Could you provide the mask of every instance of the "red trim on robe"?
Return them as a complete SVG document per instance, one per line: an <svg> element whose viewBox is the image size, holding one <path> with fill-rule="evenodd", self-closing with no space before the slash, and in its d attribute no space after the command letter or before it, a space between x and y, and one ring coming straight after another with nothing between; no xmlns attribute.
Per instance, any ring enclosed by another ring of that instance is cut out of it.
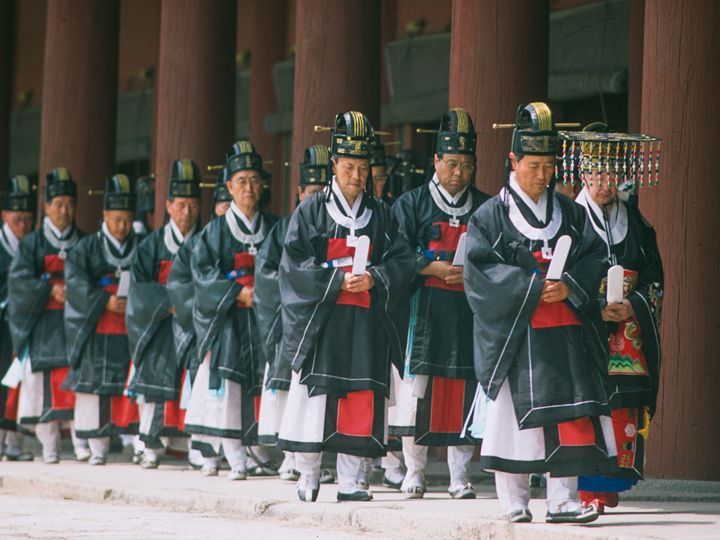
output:
<svg viewBox="0 0 720 540"><path fill-rule="evenodd" d="M127 335L127 329L125 323L125 315L112 312L106 309L101 315L96 326L96 333L103 335ZM102 288L111 295L117 294L118 284L112 283ZM114 277L114 274L109 274L103 277Z"/></svg>
<svg viewBox="0 0 720 540"><path fill-rule="evenodd" d="M574 420L560 423L557 425L559 438L559 444L562 446L587 446L596 444L596 438L595 429L593 424L589 417L584 417Z"/></svg>
<svg viewBox="0 0 720 540"><path fill-rule="evenodd" d="M8 388L5 404L4 414L3 418L10 421L15 422L17 421L17 416L19 400L19 396L21 385L22 384L18 384L18 386L14 388Z"/></svg>
<svg viewBox="0 0 720 540"><path fill-rule="evenodd" d="M256 423L259 422L260 413L261 401L261 395L257 395L259 396L253 396L254 408L254 418Z"/></svg>
<svg viewBox="0 0 720 540"><path fill-rule="evenodd" d="M124 395L118 396L111 396L111 415L111 422L118 427L126 428L134 424L138 424L140 420L139 415L139 410L137 404L132 402L131 399Z"/></svg>
<svg viewBox="0 0 720 540"><path fill-rule="evenodd" d="M249 274L241 276L234 280L243 287L254 287L255 280L254 275L255 261L253 256L247 252L239 252L234 255L234 270L250 270ZM236 300L236 307L246 309L250 309L252 305L248 306Z"/></svg>
<svg viewBox="0 0 720 540"><path fill-rule="evenodd" d="M168 278L173 262L172 260L161 260L159 265L159 269L156 278L157 282L162 285L167 285Z"/></svg>
<svg viewBox="0 0 720 540"><path fill-rule="evenodd" d="M349 257L353 258L355 251L355 247L347 246L346 238L329 238L328 243L326 260L329 261ZM341 290L337 298L335 303L339 305L349 305L369 309L371 304L371 298L369 290L357 293ZM344 272L352 272L352 265L338 268ZM368 254L368 258L371 258L373 248L371 244Z"/></svg>
<svg viewBox="0 0 720 540"><path fill-rule="evenodd" d="M50 371L51 395L51 407L53 410L68 409L74 409L75 403L75 394L71 391L66 391L61 389L61 385L69 373L70 367L68 366L54 369Z"/></svg>
<svg viewBox="0 0 720 540"><path fill-rule="evenodd" d="M461 234L467 231L467 225L463 224L457 227L450 226L449 222L435 222L433 226L439 226L440 230L440 238L431 240L428 245L428 249L434 251L449 251L454 252L457 248ZM446 284L443 280L433 276L426 276L424 286L460 292L464 291L464 284L450 285Z"/></svg>
<svg viewBox="0 0 720 540"><path fill-rule="evenodd" d="M434 376L432 382L431 411L429 430L434 433L457 433L462 431L463 424L465 389L465 381L461 379L449 378Z"/></svg>
<svg viewBox="0 0 720 540"><path fill-rule="evenodd" d="M549 328L565 326L580 326L581 322L575 314L564 301L551 303L540 301L532 314L530 322L532 327L536 329L543 328ZM543 257L541 252L537 251L532 254L540 264L541 271L544 279L550 260Z"/></svg>
<svg viewBox="0 0 720 540"><path fill-rule="evenodd" d="M373 425L374 411L374 394L372 390L364 390L360 391L348 392L345 398L338 399L337 420L337 432L344 435L362 437L371 437L373 433L372 429Z"/></svg>
<svg viewBox="0 0 720 540"><path fill-rule="evenodd" d="M180 407L180 397L179 399L164 402L164 426L177 428L180 431L184 431L185 423L186 410ZM180 388L182 389L187 374L187 370L184 370L180 382Z"/></svg>
<svg viewBox="0 0 720 540"><path fill-rule="evenodd" d="M65 261L56 254L49 254L44 256L44 272L52 275L48 281L49 284L53 285L58 284L63 286L65 282L63 277L64 273L64 265ZM60 310L64 309L64 304L58 302L50 296L44 308L46 310Z"/></svg>

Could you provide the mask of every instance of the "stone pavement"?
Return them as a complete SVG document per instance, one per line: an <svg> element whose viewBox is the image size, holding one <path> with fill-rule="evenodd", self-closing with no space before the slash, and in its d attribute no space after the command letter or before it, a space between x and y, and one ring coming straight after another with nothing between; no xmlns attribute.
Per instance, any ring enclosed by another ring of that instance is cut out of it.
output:
<svg viewBox="0 0 720 540"><path fill-rule="evenodd" d="M367 503L339 503L335 501L336 485L322 486L318 503L310 504L297 501L294 484L276 479L251 478L245 481L229 482L222 470L219 477L206 478L180 461L164 461L158 470L145 471L129 463L129 455L113 455L109 465L92 467L86 463L76 463L67 455L60 465L45 465L40 461L25 463L0 462L0 495L51 498L99 504L144 506L164 513L193 513L221 519L254 520L279 520L273 523L338 530L338 539L350 533L364 532L389 538L538 539L631 539L646 538L695 540L720 538L720 483L708 482L650 481L594 523L582 526L550 525L544 523L544 502L535 498L530 505L536 521L531 524L513 525L498 519L501 513L490 475L476 475L479 499L468 501L450 500L443 486L435 485L422 501L405 501L399 493L379 485L373 486L374 501ZM431 478L442 482L444 464L432 462Z"/></svg>

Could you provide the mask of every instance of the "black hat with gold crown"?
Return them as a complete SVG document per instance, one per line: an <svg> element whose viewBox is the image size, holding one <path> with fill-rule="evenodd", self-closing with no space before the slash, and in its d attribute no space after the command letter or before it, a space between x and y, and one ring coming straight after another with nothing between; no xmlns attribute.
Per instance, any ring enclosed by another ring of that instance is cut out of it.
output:
<svg viewBox="0 0 720 540"><path fill-rule="evenodd" d="M51 202L53 198L60 196L69 196L77 199L77 186L67 168L63 167L59 167L50 171L46 176L46 202Z"/></svg>
<svg viewBox="0 0 720 540"><path fill-rule="evenodd" d="M178 197L183 198L201 198L201 176L199 168L195 161L188 159L181 159L175 161L172 166L169 190L169 197L172 198Z"/></svg>
<svg viewBox="0 0 720 540"><path fill-rule="evenodd" d="M556 155L558 151L558 133L549 106L542 102L533 102L526 105L520 105L517 111L516 120L513 131L511 151L518 157L525 155Z"/></svg>
<svg viewBox="0 0 720 540"><path fill-rule="evenodd" d="M36 201L35 186L33 186L28 177L24 175L18 175L11 178L9 184L3 207L5 211L25 211L36 212Z"/></svg>
<svg viewBox="0 0 720 540"><path fill-rule="evenodd" d="M228 180L236 173L245 170L254 170L263 173L263 164L262 157L257 153L253 144L246 140L239 140L234 143L226 155L226 162L225 167Z"/></svg>
<svg viewBox="0 0 720 540"><path fill-rule="evenodd" d="M136 213L142 213L153 212L155 205L155 185L154 176L149 175L138 178L135 186L136 196Z"/></svg>
<svg viewBox="0 0 720 540"><path fill-rule="evenodd" d="M371 142L374 135L373 127L367 118L363 113L356 111L350 111L336 115L331 144L331 153L335 158L344 157L363 159L370 159L371 151Z"/></svg>
<svg viewBox="0 0 720 540"><path fill-rule="evenodd" d="M468 112L461 108L455 108L442 115L436 141L436 153L440 156L447 154L460 154L475 155L476 151L476 134L473 122Z"/></svg>
<svg viewBox="0 0 720 540"><path fill-rule="evenodd" d="M214 185L213 201L215 204L221 202L230 202L233 200L232 196L229 191L226 184L227 180L227 175L226 170L223 166L216 178L215 187Z"/></svg>
<svg viewBox="0 0 720 540"><path fill-rule="evenodd" d="M380 135L374 135L371 140L370 151L370 167L378 167L387 166L387 160L386 156L385 145L381 141Z"/></svg>
<svg viewBox="0 0 720 540"><path fill-rule="evenodd" d="M331 177L330 170L330 153L328 147L324 145L314 145L307 148L304 153L303 161L300 165L300 185L306 186L311 185L325 185L329 182Z"/></svg>
<svg viewBox="0 0 720 540"><path fill-rule="evenodd" d="M393 196L397 197L403 193L425 184L426 170L418 153L411 149L406 149L401 151L396 158L395 163L390 173L390 190Z"/></svg>
<svg viewBox="0 0 720 540"><path fill-rule="evenodd" d="M104 195L104 210L136 211L135 191L133 183L129 177L123 174L116 174L106 179Z"/></svg>

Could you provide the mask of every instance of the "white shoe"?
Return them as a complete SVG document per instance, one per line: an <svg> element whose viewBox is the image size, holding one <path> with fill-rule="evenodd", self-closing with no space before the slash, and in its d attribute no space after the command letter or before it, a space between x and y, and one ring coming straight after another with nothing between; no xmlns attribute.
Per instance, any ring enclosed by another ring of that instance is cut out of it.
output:
<svg viewBox="0 0 720 540"><path fill-rule="evenodd" d="M227 479L231 481L246 480L247 478L247 472L243 470L242 471L238 470L231 470L228 475Z"/></svg>
<svg viewBox="0 0 720 540"><path fill-rule="evenodd" d="M474 487L469 482L463 486L452 488L447 489L453 499L476 499L476 493Z"/></svg>
<svg viewBox="0 0 720 540"><path fill-rule="evenodd" d="M74 454L75 452L75 457L77 461L82 462L87 461L91 458L91 452L88 448L84 448L80 447L82 448L76 448Z"/></svg>
<svg viewBox="0 0 720 540"><path fill-rule="evenodd" d="M209 477L218 476L219 472L218 467L210 465L203 465L201 469L201 474L206 477Z"/></svg>
<svg viewBox="0 0 720 540"><path fill-rule="evenodd" d="M159 465L158 460L149 458L147 455L143 455L142 459L140 462L140 467L144 469L157 469Z"/></svg>
<svg viewBox="0 0 720 540"><path fill-rule="evenodd" d="M58 464L60 461L59 456L56 454L50 454L52 455L43 456L43 462L46 464Z"/></svg>
<svg viewBox="0 0 720 540"><path fill-rule="evenodd" d="M403 489L404 498L408 500L421 499L423 498L426 491L425 486L412 485Z"/></svg>
<svg viewBox="0 0 720 540"><path fill-rule="evenodd" d="M102 456L91 456L88 461L90 465L96 466L101 465L105 465L106 463L106 457Z"/></svg>

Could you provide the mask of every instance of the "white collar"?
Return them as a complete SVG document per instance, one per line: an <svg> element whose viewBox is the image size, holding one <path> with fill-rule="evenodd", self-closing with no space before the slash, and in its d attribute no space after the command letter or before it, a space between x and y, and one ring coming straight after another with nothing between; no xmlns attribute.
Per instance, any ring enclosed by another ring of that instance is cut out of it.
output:
<svg viewBox="0 0 720 540"><path fill-rule="evenodd" d="M252 219L249 219L244 213L236 204L233 200L231 203L231 209L238 219L240 219L251 234L254 232L259 218L260 213L257 209Z"/></svg>
<svg viewBox="0 0 720 540"><path fill-rule="evenodd" d="M236 212L233 208L234 202L231 202L231 211L225 212L224 218L233 237L242 244L250 246L247 252L254 256L257 252L256 245L260 244L267 235L267 221L261 218L261 213L257 211L252 221L247 220L247 217L238 209ZM245 224L251 232L249 235L242 231L234 215L243 220ZM257 232L253 232L258 219L261 219L260 225Z"/></svg>
<svg viewBox="0 0 720 540"><path fill-rule="evenodd" d="M628 229L628 220L627 209L624 203L617 198L611 203L605 206L606 215L601 207L592 199L586 188L583 188L574 201L584 207L588 213L588 218L595 230L608 247L608 252L610 256L609 245L616 245L623 241L627 235ZM612 239L612 244L610 241L610 236ZM607 220L604 218L607 214Z"/></svg>
<svg viewBox="0 0 720 540"><path fill-rule="evenodd" d="M431 180L431 181L446 200L450 201L455 206L469 188L469 185L464 188L454 196L453 196L441 185L436 172Z"/></svg>
<svg viewBox="0 0 720 540"><path fill-rule="evenodd" d="M111 234L105 222L103 222L101 228L102 231L105 236L112 244L118 251L119 253L123 254L127 244L127 238L125 242L121 243L114 237Z"/></svg>
<svg viewBox="0 0 720 540"><path fill-rule="evenodd" d="M365 193L361 193L356 199L351 209L346 200L340 191L335 179L333 176L332 188L333 192L333 196L326 199L326 208L332 220L339 225L350 230L349 237L355 237L355 232L366 227L372 216L372 210L366 206L360 216L356 216ZM338 200L343 207L345 215L338 206Z"/></svg>
<svg viewBox="0 0 720 540"><path fill-rule="evenodd" d="M12 231L7 223L4 223L2 228L4 233L3 240L7 239L7 246L6 246L8 253L12 255L17 252L19 244L19 240Z"/></svg>
<svg viewBox="0 0 720 540"><path fill-rule="evenodd" d="M362 192L358 195L353 203L353 207L350 207L345 197L341 191L335 175L333 175L332 185L332 189L335 196L340 202L346 214L352 219L356 219L358 210L359 210L362 200L364 194Z"/></svg>
<svg viewBox="0 0 720 540"><path fill-rule="evenodd" d="M71 225L61 232L58 227L53 224L52 220L48 217L44 217L44 224L51 230L58 240L62 240L66 238L64 237L69 234L72 229L72 225Z"/></svg>
<svg viewBox="0 0 720 540"><path fill-rule="evenodd" d="M177 238L181 239L183 243L192 236L195 231L197 227L197 224L194 224L190 229L186 235L183 235L179 228L170 217L169 223L171 227L173 232Z"/></svg>
<svg viewBox="0 0 720 540"><path fill-rule="evenodd" d="M507 192L504 186L499 193L500 200L507 200L508 208L508 216L514 226L522 235L531 240L543 240L545 243L556 236L562 224L562 212L557 197L553 197L553 210L550 222L541 228L535 227L528 223L526 219L520 210L514 198Z"/></svg>
<svg viewBox="0 0 720 540"><path fill-rule="evenodd" d="M521 187L517 181L515 171L511 171L509 178L509 182L511 187L520 197L541 223L544 223L547 218L547 190L542 193L537 203L530 198Z"/></svg>

